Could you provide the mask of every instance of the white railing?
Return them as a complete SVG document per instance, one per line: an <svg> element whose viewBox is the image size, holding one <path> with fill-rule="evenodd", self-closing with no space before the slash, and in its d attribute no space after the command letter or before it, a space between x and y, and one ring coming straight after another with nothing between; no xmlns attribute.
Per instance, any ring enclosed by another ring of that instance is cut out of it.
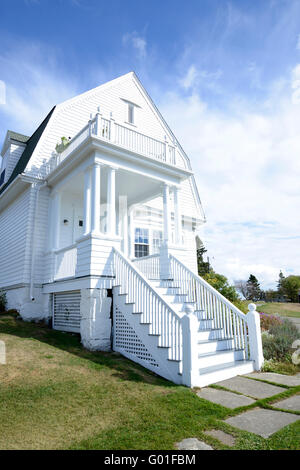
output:
<svg viewBox="0 0 300 470"><path fill-rule="evenodd" d="M55 272L54 279L56 280L75 276L76 265L77 261L77 245L71 245L73 246L66 247L55 251L55 259L54 274Z"/></svg>
<svg viewBox="0 0 300 470"><path fill-rule="evenodd" d="M127 302L135 304L136 312L141 312L141 323L149 323L149 333L159 336L159 346L169 348L169 360L182 361L182 332L181 315L174 310L159 294L151 285L141 272L136 267L115 248L113 248L114 256L115 278L115 285L121 286L121 293L127 294Z"/></svg>
<svg viewBox="0 0 300 470"><path fill-rule="evenodd" d="M91 119L88 124L79 131L72 139L64 151L60 153L54 153L50 160L44 163L41 168L41 172L47 175L57 167L61 162L67 158L69 154L90 136L95 136L105 141L108 141L118 146L135 152L156 160L176 166L176 150L175 146L166 141L161 141L153 138L129 128L115 121L112 117L108 118L103 117L100 113L97 113L95 118Z"/></svg>
<svg viewBox="0 0 300 470"><path fill-rule="evenodd" d="M249 342L248 333L247 316L202 278L192 272L178 260L174 256L170 255L170 268L171 276L177 285L178 284L183 292L188 294L187 301L195 304L195 308L200 320L202 311L206 312L205 318L214 320L214 327L222 329L223 339L234 338L234 348L245 350L245 359L249 359Z"/></svg>
<svg viewBox="0 0 300 470"><path fill-rule="evenodd" d="M145 275L147 279L152 280L159 280L160 278L160 255L158 254L154 254L149 256L133 259L132 261L137 268Z"/></svg>

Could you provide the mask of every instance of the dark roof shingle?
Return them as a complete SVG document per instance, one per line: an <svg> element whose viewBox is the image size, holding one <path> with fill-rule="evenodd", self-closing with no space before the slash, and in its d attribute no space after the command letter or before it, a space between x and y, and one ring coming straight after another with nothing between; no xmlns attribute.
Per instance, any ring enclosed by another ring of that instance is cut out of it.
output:
<svg viewBox="0 0 300 470"><path fill-rule="evenodd" d="M6 183L3 186L0 191L0 195L13 181L16 177L24 171L31 157L33 152L43 133L54 110L55 105L44 120L32 135L26 142L26 146L10 177ZM22 134L13 133L17 135L22 136ZM23 136L24 138L27 136ZM8 131L11 132L13 131Z"/></svg>

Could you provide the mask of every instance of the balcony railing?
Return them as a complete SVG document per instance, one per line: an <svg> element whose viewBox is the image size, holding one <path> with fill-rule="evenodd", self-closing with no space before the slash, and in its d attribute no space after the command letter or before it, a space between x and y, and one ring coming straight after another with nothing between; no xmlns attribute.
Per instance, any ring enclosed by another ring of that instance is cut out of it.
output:
<svg viewBox="0 0 300 470"><path fill-rule="evenodd" d="M47 163L43 164L46 174L52 172L62 161L66 159L74 149L91 136L97 137L101 140L114 144L121 148L127 149L155 160L176 166L176 147L165 139L165 141L161 141L148 136L137 131L129 128L115 121L112 117L108 118L103 117L100 113L97 113L95 118L91 119L87 125L75 136L71 140L65 150L61 153L55 153Z"/></svg>

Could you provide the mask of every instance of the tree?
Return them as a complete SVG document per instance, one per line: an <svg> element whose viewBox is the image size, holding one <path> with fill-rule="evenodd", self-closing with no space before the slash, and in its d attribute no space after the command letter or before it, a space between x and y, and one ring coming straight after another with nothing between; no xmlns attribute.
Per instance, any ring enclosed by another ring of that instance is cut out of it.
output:
<svg viewBox="0 0 300 470"><path fill-rule="evenodd" d="M200 276L204 276L205 274L209 273L211 269L209 261L204 261L203 255L207 252L206 248L205 248L203 243L200 239L199 241L199 245L200 244L199 248L197 250L197 257L198 273Z"/></svg>
<svg viewBox="0 0 300 470"><path fill-rule="evenodd" d="M277 301L278 299L278 292L279 291L270 289L265 291L265 300L268 301L272 302L273 301Z"/></svg>
<svg viewBox="0 0 300 470"><path fill-rule="evenodd" d="M279 277L277 285L277 289L279 296L282 296L283 295L283 291L282 284L285 278L285 277L280 269Z"/></svg>
<svg viewBox="0 0 300 470"><path fill-rule="evenodd" d="M256 277L252 274L251 273L247 282L247 286L248 292L247 300L252 300L254 301L261 300L263 296L263 294L260 288L260 285Z"/></svg>
<svg viewBox="0 0 300 470"><path fill-rule="evenodd" d="M246 300L248 299L248 295L249 293L248 288L247 281L241 280L237 280L233 282L235 283L234 284L236 289Z"/></svg>
<svg viewBox="0 0 300 470"><path fill-rule="evenodd" d="M282 289L283 295L286 295L288 299L292 302L298 302L299 298L300 282L300 276L292 275L290 275L282 280Z"/></svg>

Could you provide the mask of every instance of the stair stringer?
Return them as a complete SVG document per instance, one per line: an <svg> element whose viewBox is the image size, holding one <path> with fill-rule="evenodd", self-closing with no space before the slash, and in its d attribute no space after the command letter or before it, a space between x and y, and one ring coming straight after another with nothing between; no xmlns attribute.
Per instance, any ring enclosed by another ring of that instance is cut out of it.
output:
<svg viewBox="0 0 300 470"><path fill-rule="evenodd" d="M149 332L149 324L140 322L142 313L135 313L135 303L126 303L126 296L120 293L120 287L118 286L113 288L113 349L133 361L138 363L144 367L165 378L177 384L182 384L182 379L180 373L180 361L170 360L168 357L168 347L163 347L159 346L159 335L154 335ZM124 329L124 320L126 321L125 330L124 341L118 339L120 336L117 323L120 315L125 319L120 320ZM129 338L127 346L125 344Z"/></svg>

